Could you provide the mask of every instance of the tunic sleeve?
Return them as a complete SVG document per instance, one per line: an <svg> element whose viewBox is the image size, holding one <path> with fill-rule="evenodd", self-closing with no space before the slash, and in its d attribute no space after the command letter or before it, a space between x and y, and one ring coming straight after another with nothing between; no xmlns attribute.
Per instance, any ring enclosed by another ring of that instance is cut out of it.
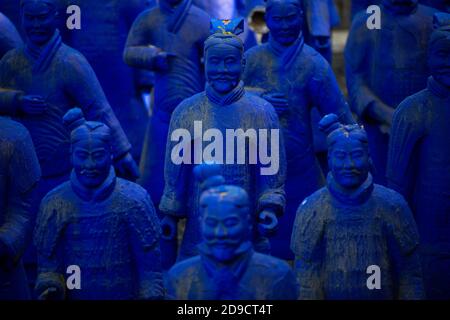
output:
<svg viewBox="0 0 450 320"><path fill-rule="evenodd" d="M116 160L130 151L131 146L107 99L93 70L86 59L80 55L73 55L68 62L70 69L67 75L66 82L66 89L68 94L78 107L82 108L87 120L97 121L105 123L111 130L113 137L113 152ZM120 81L120 79L115 80Z"/></svg>
<svg viewBox="0 0 450 320"><path fill-rule="evenodd" d="M138 282L138 299L158 299L164 297L162 273L161 256L159 241L161 231L158 219L152 202L148 194L146 194L142 203L135 209L127 213L131 245L136 263Z"/></svg>
<svg viewBox="0 0 450 320"><path fill-rule="evenodd" d="M257 211L260 212L266 209L272 209L279 217L284 213L285 203L285 195L284 186L286 178L286 158L283 135L279 125L278 117L270 103L264 102L267 106L266 119L267 123L262 128L268 128L268 135L267 139L268 143L268 155L272 156L272 162L267 165L262 165L259 160L257 176L258 176L258 184L259 196L258 200ZM278 141L274 140L272 144L272 130L278 130ZM279 158L274 160L273 155L278 153Z"/></svg>
<svg viewBox="0 0 450 320"><path fill-rule="evenodd" d="M6 209L4 222L0 227L0 240L8 249L11 257L14 263L19 260L26 247L32 231L31 226L35 223L30 210L33 193L33 190L40 178L40 168L31 139L27 131L23 128L23 133L17 141L16 141L10 162L8 175L10 178L9 191L7 195L8 201L8 205Z"/></svg>
<svg viewBox="0 0 450 320"><path fill-rule="evenodd" d="M297 212L292 234L291 243L291 249L295 256L295 271L299 285L300 285L299 294L300 299L324 299L323 286L323 281L321 273L321 262L323 258L322 241L324 234L324 222L316 208L320 206L325 206L321 199L312 199L308 196L300 206ZM324 207L323 210L328 210Z"/></svg>
<svg viewBox="0 0 450 320"><path fill-rule="evenodd" d="M397 109L394 114L393 123L390 136L387 167L387 176L389 187L401 193L410 203L415 179L415 174L417 166L417 144L423 135L423 124L424 120L422 115L414 105L415 101L407 98Z"/></svg>
<svg viewBox="0 0 450 320"><path fill-rule="evenodd" d="M165 214L171 215L179 218L183 218L187 216L187 205L189 196L186 191L189 190L188 181L193 181L192 176L193 165L184 163L176 164L172 161L172 152L176 152L182 146L184 151L182 152L193 151L192 142L190 139L192 133L188 129L185 133L190 132L189 137L189 141L183 140L183 142L171 141L172 133L176 130L182 128L187 129L190 127L189 122L189 118L185 112L181 111L187 104L186 100L176 108L171 117L167 139L165 159L164 170L164 175L165 185L163 195L160 201L159 209ZM189 159L192 163L192 159L190 156Z"/></svg>
<svg viewBox="0 0 450 320"><path fill-rule="evenodd" d="M369 105L379 99L372 91L367 84L366 79L366 68L368 68L368 58L370 55L370 50L369 46L370 42L370 34L367 32L377 32L372 30L368 30L366 26L365 15L359 15L354 20L351 27L347 43L345 48L346 80L349 93L350 103L352 109L360 118L364 117Z"/></svg>
<svg viewBox="0 0 450 320"><path fill-rule="evenodd" d="M425 295L424 291L421 266L418 249L419 241L419 236L415 221L407 204L403 198L398 194L393 197L398 204L394 213L390 212L385 216L388 235L387 237L388 241L389 254L392 259L394 272L397 284L398 299L423 299Z"/></svg>
<svg viewBox="0 0 450 320"><path fill-rule="evenodd" d="M152 46L153 41L151 35L152 27L149 22L151 18L150 15L151 9L143 12L136 18L129 32L124 52L124 62L133 67L154 71L155 67L153 63L153 59L157 54L159 50L157 47Z"/></svg>
<svg viewBox="0 0 450 320"><path fill-rule="evenodd" d="M349 107L338 85L337 81L333 72L327 61L320 56L317 59L317 66L313 76L309 83L310 89L310 98L312 101L312 105L317 107L322 116L332 113L336 114L341 122L345 124L351 124L355 123Z"/></svg>

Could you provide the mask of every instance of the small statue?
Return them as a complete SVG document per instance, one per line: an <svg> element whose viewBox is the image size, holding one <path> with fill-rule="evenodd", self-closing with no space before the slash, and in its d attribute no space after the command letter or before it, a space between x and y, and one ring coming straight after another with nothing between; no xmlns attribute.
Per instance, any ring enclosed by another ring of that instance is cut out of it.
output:
<svg viewBox="0 0 450 320"><path fill-rule="evenodd" d="M111 108L95 75L87 60L78 52L62 43L57 26L58 21L57 0L21 0L20 4L23 27L27 37L25 46L8 52L0 62L0 113L12 115L29 130L34 143L42 171L42 179L37 191L41 199L48 191L69 178L70 172L69 134L62 122L62 117L71 107L78 106L83 109L88 119L103 121L110 127L115 140L114 149L115 167L122 176L131 178L138 176L138 168L129 152L131 147Z"/></svg>
<svg viewBox="0 0 450 320"><path fill-rule="evenodd" d="M418 250L419 238L416 226L409 207L401 195L390 189L373 183L369 170L370 164L367 135L364 130L357 125L340 125L336 115L332 114L323 118L319 125L329 134L327 139L330 171L327 178L327 186L311 195L299 206L292 235L291 247L296 257L295 266L300 288L300 299L419 299L423 297L423 284Z"/></svg>
<svg viewBox="0 0 450 320"><path fill-rule="evenodd" d="M21 300L30 298L27 281L22 261L22 257L31 234L34 221L30 209L34 191L41 174L39 165L29 133L22 125L7 118L0 116L0 195L0 250L0 300Z"/></svg>
<svg viewBox="0 0 450 320"><path fill-rule="evenodd" d="M10 20L4 15L0 11L0 59L9 51L15 48L17 48L23 45L21 38L17 30Z"/></svg>
<svg viewBox="0 0 450 320"><path fill-rule="evenodd" d="M390 141L387 171L387 176L390 187L404 195L410 205L415 217L421 239L421 253L427 299L450 299L450 193L450 152L449 148L450 128L448 124L450 112L450 14L443 13L436 16L436 29L431 36L428 60L431 73L427 88L405 99L399 106L394 115Z"/></svg>
<svg viewBox="0 0 450 320"><path fill-rule="evenodd" d="M201 141L195 143L192 154L196 165L207 161L224 163L226 155L226 165L221 166L221 173L227 181L243 188L250 195L251 211L255 225L252 240L257 251L265 253L269 251L269 244L266 237L277 227L277 217L283 213L285 201L284 193L285 167L285 157L282 139L277 143L270 143L276 140L272 132L279 135L279 125L277 116L273 108L266 100L245 91L241 78L244 66L243 53L244 49L242 40L237 36L243 27L242 19L222 21L213 20L211 25L213 33L205 42L205 63L207 82L206 90L182 102L175 110L171 119L167 143L165 165L165 189L160 204L160 209L165 215L162 222L163 234L168 238L174 238L177 221L181 218L187 218L185 230L178 261L198 254L197 247L201 240L201 232L198 224L200 188L192 173L193 166L189 159L180 163L172 160L172 155L182 142L175 141L172 136L181 130L196 139L199 122L205 133L212 129L215 134L222 136L223 149L215 151L217 159L210 152L211 159L204 158L203 145ZM244 132L263 130L267 133L267 137L259 136L264 140L267 154L279 156L268 167L258 160L253 163L248 159L257 158L253 142L220 152L222 159L217 154L225 148L227 132L231 130L236 134L236 130ZM245 156L244 162L238 159L238 152L232 152L237 148ZM267 174L260 174L265 169L272 171ZM189 138L187 147L189 151L191 143Z"/></svg>
<svg viewBox="0 0 450 320"><path fill-rule="evenodd" d="M325 59L311 47L305 44L302 31L303 19L303 13L300 0L268 0L266 6L266 19L270 32L270 37L267 43L251 49L246 52L246 65L243 78L245 85L263 91L262 96L274 106L278 114L285 139L288 174L286 184L287 205L285 215L280 219L278 234L271 238L272 254L283 259L293 260L293 256L289 249L290 236L297 206L306 197L323 186L324 178L317 159L314 153L313 138L311 123L311 109L316 106L322 114L333 112L339 115L339 119L346 123L354 123L351 113L331 68Z"/></svg>
<svg viewBox="0 0 450 320"><path fill-rule="evenodd" d="M220 174L220 168L205 168L209 165L202 165L195 168L196 174L202 181L203 191L200 198L201 213L199 222L203 239L199 246L199 255L178 263L169 272L167 278L167 288L169 297L177 299L188 300L291 300L297 299L297 286L295 276L286 262L270 256L254 252L251 240L253 221L251 210L251 201L246 191L240 187L232 185L225 185L225 180Z"/></svg>
<svg viewBox="0 0 450 320"><path fill-rule="evenodd" d="M429 71L427 61L428 40L433 28L433 15L436 10L429 7L418 4L418 0L381 0L381 29L370 29L366 26L369 15L365 11L356 16L352 24L345 50L346 78L351 108L360 118L366 130L369 140L370 153L373 161L375 182L386 185L385 179L389 133L392 123L392 116L399 103L409 96L426 87Z"/></svg>
<svg viewBox="0 0 450 320"><path fill-rule="evenodd" d="M124 55L125 62L130 66L155 72L154 95L154 110L148 126L140 165L142 176L138 182L145 188L156 202L157 207L163 193L164 183L164 157L170 118L175 107L184 99L204 90L204 72L202 63L203 49L203 43L209 35L209 16L202 10L193 5L191 0L160 0L159 5L140 14L134 22L127 39Z"/></svg>
<svg viewBox="0 0 450 320"><path fill-rule="evenodd" d="M34 236L34 240L38 253L38 276L36 284L36 294L41 299L68 299L72 300L107 299L149 299L162 298L163 292L159 243L160 227L152 202L147 192L135 183L116 177L112 164L112 152L113 136L109 127L102 123L85 121L81 110L76 108L69 111L64 117L64 122L71 131L71 147L73 170L69 181L62 184L47 194L41 204ZM80 271L79 288L65 291L66 283L64 278L68 266L77 266Z"/></svg>

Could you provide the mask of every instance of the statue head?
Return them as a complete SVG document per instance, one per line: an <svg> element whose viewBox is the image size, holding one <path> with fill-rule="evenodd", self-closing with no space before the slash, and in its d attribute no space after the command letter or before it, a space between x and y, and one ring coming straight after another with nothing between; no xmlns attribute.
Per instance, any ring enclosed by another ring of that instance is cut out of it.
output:
<svg viewBox="0 0 450 320"><path fill-rule="evenodd" d="M29 41L38 46L45 45L53 36L58 25L58 19L57 0L21 0L20 4L21 12L22 26Z"/></svg>
<svg viewBox="0 0 450 320"><path fill-rule="evenodd" d="M105 181L109 174L112 163L111 134L110 128L103 123L90 121L86 121L81 110L77 108L75 108L68 111L63 119L64 123L71 132L70 136L71 144L71 161L78 180L84 187L93 189L99 186Z"/></svg>
<svg viewBox="0 0 450 320"><path fill-rule="evenodd" d="M203 191L200 198L201 215L200 222L203 239L211 254L218 262L225 263L232 261L239 255L238 248L245 242L249 242L252 229L252 222L250 212L250 205L249 198L245 190L239 187L225 184L224 178L220 174L220 169L219 165L208 165L204 164L196 167L195 172L197 179L203 181L201 188Z"/></svg>
<svg viewBox="0 0 450 320"><path fill-rule="evenodd" d="M204 48L205 52L205 69L207 81L215 90L221 94L226 94L232 91L239 84L245 65L245 61L243 57L244 49L244 44L238 35L243 32L243 25L244 21L242 19L228 20L219 20L213 19L211 22L211 30L212 34L205 42Z"/></svg>
<svg viewBox="0 0 450 320"><path fill-rule="evenodd" d="M450 14L443 13L435 14L435 24L434 22L435 29L432 34L430 40L429 47L428 62L431 73L434 79L445 86L450 87Z"/></svg>
<svg viewBox="0 0 450 320"><path fill-rule="evenodd" d="M343 125L339 123L337 116L333 114L329 114L322 119L319 125L321 130L328 134L327 138L328 152L328 161L329 167L334 178L339 185L346 189L356 189L366 181L371 167L371 162L369 154L367 134L363 128L358 125Z"/></svg>
<svg viewBox="0 0 450 320"><path fill-rule="evenodd" d="M266 10L265 19L272 38L283 46L289 46L296 41L301 33L303 26L303 17L302 0L266 0Z"/></svg>

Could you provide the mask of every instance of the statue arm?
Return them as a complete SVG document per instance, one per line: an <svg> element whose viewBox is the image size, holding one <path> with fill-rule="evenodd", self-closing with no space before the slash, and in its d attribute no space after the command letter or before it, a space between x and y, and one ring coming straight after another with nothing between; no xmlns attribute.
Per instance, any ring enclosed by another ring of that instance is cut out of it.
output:
<svg viewBox="0 0 450 320"><path fill-rule="evenodd" d="M347 88L349 93L350 103L352 110L361 118L368 116L375 119L380 122L390 124L394 109L390 106L386 105L371 89L368 85L366 80L367 76L366 68L368 68L369 62L367 57L371 55L369 46L370 36L365 25L364 14L353 22L345 49L346 75Z"/></svg>
<svg viewBox="0 0 450 320"><path fill-rule="evenodd" d="M399 201L398 207L394 215L390 212L386 214L388 238L388 246L389 254L392 260L397 290L398 299L412 300L425 298L424 287L422 276L421 262L418 249L419 243L419 234L412 213L407 204L401 196L397 194Z"/></svg>
<svg viewBox="0 0 450 320"><path fill-rule="evenodd" d="M280 128L278 117L273 108L268 102L267 104L268 108L267 113L268 118L266 124L260 127L268 129L267 141L268 153L266 153L272 157L270 163L266 165L262 165L259 160L257 172L258 178L258 184L259 196L257 210L260 212L267 210L271 211L280 217L284 212L285 204L286 201L285 196L284 186L286 178L286 171L287 165L286 158L283 135ZM273 133L277 133L278 137L278 141L272 137ZM278 154L278 158L273 158L274 154ZM271 132L276 129L278 131ZM265 171L263 175L263 170Z"/></svg>
<svg viewBox="0 0 450 320"><path fill-rule="evenodd" d="M134 22L128 35L123 56L125 63L132 67L154 71L155 71L157 66L154 59L162 50L152 45L152 42L149 30L151 30L149 24L149 11L147 10L139 15Z"/></svg>
<svg viewBox="0 0 450 320"><path fill-rule="evenodd" d="M188 184L192 177L193 164L175 164L172 160L172 152L176 152L175 148L183 146L183 152L187 152L188 149L193 151L190 138L189 141L184 140L181 142L171 140L171 136L174 131L181 128L188 129L189 131L189 120L193 119L180 111L185 102L182 102L175 110L172 115L168 132L164 168L164 177L165 185L163 195L160 201L159 209L165 214L173 217L177 219L186 217L187 212L188 191L189 189Z"/></svg>
<svg viewBox="0 0 450 320"><path fill-rule="evenodd" d="M291 249L295 256L294 268L298 284L300 285L299 292L299 299L306 300L317 300L324 299L323 284L321 272L323 256L322 243L324 224L318 213L313 207L318 204L326 205L320 201L313 201L309 198L306 198L297 211L291 239Z"/></svg>
<svg viewBox="0 0 450 320"><path fill-rule="evenodd" d="M415 176L417 165L417 145L422 136L422 131L423 115L407 102L412 100L407 100L400 104L394 115L393 125L391 131L389 145L387 167L387 178L389 187L400 193L410 202L415 182Z"/></svg>
<svg viewBox="0 0 450 320"><path fill-rule="evenodd" d="M144 199L138 210L132 210L128 217L128 222L129 226L131 247L135 261L138 283L138 299L162 299L164 295L160 247L159 243L161 231L155 209L151 200L147 193Z"/></svg>
<svg viewBox="0 0 450 320"><path fill-rule="evenodd" d="M97 121L105 123L111 130L114 142L113 151L115 160L119 159L129 153L131 146L105 95L103 90L92 68L86 59L80 55L68 62L71 67L68 73L68 78L65 80L67 93L76 106L82 108L87 120Z"/></svg>
<svg viewBox="0 0 450 320"><path fill-rule="evenodd" d="M311 94L310 97L313 103L312 105L316 106L323 116L327 114L333 113L337 115L341 123L348 124L354 124L355 122L350 109L340 89L333 71L326 60L319 56L319 61L317 69L310 83L310 90Z"/></svg>
<svg viewBox="0 0 450 320"><path fill-rule="evenodd" d="M8 205L5 211L4 223L0 227L0 242L6 247L8 254L8 261L14 264L20 259L26 247L31 234L32 225L35 223L31 211L31 203L33 200L35 187L40 177L40 168L29 133L25 132L20 141L16 143L10 163L8 175L10 179L9 191L7 195L7 201Z"/></svg>

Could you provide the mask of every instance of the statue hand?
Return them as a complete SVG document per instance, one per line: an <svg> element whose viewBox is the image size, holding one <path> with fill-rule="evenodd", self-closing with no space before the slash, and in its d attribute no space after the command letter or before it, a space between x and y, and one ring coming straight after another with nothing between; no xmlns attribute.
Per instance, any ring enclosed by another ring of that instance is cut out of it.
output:
<svg viewBox="0 0 450 320"><path fill-rule="evenodd" d="M154 58L154 63L153 61L156 70L161 72L165 72L169 71L170 67L170 58L174 57L175 55L171 53L165 52L159 52Z"/></svg>
<svg viewBox="0 0 450 320"><path fill-rule="evenodd" d="M177 219L174 217L169 215L165 215L161 221L162 235L162 239L167 240L171 240L175 239L176 235L177 227Z"/></svg>
<svg viewBox="0 0 450 320"><path fill-rule="evenodd" d="M28 115L38 115L42 114L47 110L48 106L48 105L44 98L40 96L36 95L25 95L20 97L19 98L19 107L21 111Z"/></svg>
<svg viewBox="0 0 450 320"><path fill-rule="evenodd" d="M274 108L278 115L280 116L288 112L289 111L289 107L288 100L284 94L282 93L267 93L262 96L263 98L273 105Z"/></svg>
<svg viewBox="0 0 450 320"><path fill-rule="evenodd" d="M276 230L278 226L278 220L276 215L273 211L269 210L263 210L259 215L258 229L262 236L269 236L275 233Z"/></svg>
<svg viewBox="0 0 450 320"><path fill-rule="evenodd" d="M129 152L124 155L124 156L117 160L116 159L115 167L117 171L119 176L129 180L131 181L135 181L139 176L139 171L138 167L130 153Z"/></svg>

